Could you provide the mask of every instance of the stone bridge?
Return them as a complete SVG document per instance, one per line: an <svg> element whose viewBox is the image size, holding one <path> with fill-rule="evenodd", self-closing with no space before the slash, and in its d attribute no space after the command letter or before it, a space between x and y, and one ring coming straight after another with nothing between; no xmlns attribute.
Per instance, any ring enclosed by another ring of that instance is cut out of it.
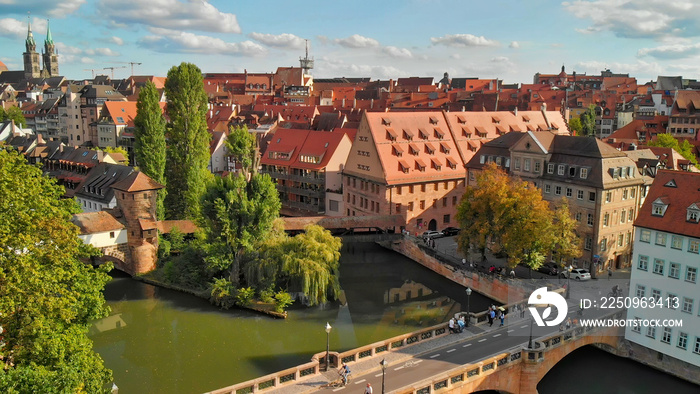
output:
<svg viewBox="0 0 700 394"><path fill-rule="evenodd" d="M624 327L575 327L569 330L549 334L535 339L531 348L521 345L513 347L474 362L467 362L424 379L414 377L417 371L408 371L401 377L402 387L391 386L391 393L419 394L439 393L470 393L487 390L493 390L506 394L536 394L538 383L556 364L573 351L583 346L594 345L605 347L607 351L627 356L624 340ZM318 353L308 363L256 379L213 391L209 394L232 394L258 392L302 393L317 390L321 384L318 378L325 364L324 353ZM341 360L348 363L354 371L353 364L367 361L375 365L375 370L354 379L364 377L369 381L371 376L376 376L377 361L388 356L390 352L399 351L409 346L448 334L444 324L340 353L332 352L329 362L335 369ZM600 317L600 319L624 319L625 311L617 311ZM431 357L414 362L423 362L421 369L431 370L427 363L431 363ZM379 386L372 382L376 391Z"/></svg>
<svg viewBox="0 0 700 394"><path fill-rule="evenodd" d="M537 384L555 365L574 350L587 345L599 345L607 346L607 350L622 355L627 355L626 351L621 351L624 334L624 327L591 328L578 327L536 340L532 349L519 347L511 349L478 362L464 365L445 372L430 379L417 382L405 388L393 391L399 393L426 394L435 392L470 393L487 390L493 390L506 394L537 394ZM624 318L624 312L620 311L603 318Z"/></svg>

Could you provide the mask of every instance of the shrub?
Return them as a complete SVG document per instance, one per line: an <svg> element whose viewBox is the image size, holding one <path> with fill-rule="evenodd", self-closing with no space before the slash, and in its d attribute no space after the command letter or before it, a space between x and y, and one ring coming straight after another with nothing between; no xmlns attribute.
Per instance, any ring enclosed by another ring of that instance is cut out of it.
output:
<svg viewBox="0 0 700 394"><path fill-rule="evenodd" d="M241 306L245 306L249 305L255 294L255 290L251 287L243 288L238 289L235 296L236 304Z"/></svg>
<svg viewBox="0 0 700 394"><path fill-rule="evenodd" d="M280 313L284 312L285 308L293 303L292 297L288 292L284 291L279 291L274 295L275 301L275 311Z"/></svg>

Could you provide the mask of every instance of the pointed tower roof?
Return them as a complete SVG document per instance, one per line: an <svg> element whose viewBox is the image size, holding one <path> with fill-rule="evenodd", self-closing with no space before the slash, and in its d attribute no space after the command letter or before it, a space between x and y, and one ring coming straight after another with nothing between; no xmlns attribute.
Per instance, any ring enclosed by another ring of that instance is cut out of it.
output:
<svg viewBox="0 0 700 394"><path fill-rule="evenodd" d="M150 190L156 190L164 188L166 187L158 183L140 171L133 172L124 179L112 185L112 189L129 192L136 192Z"/></svg>
<svg viewBox="0 0 700 394"><path fill-rule="evenodd" d="M27 50L27 52L31 52L35 50L36 46L36 44L34 40L31 28L31 23L30 16L28 16L28 32L27 37L25 41L25 45Z"/></svg>
<svg viewBox="0 0 700 394"><path fill-rule="evenodd" d="M47 18L47 30L46 43L50 45L54 45L50 28L49 24L49 20Z"/></svg>

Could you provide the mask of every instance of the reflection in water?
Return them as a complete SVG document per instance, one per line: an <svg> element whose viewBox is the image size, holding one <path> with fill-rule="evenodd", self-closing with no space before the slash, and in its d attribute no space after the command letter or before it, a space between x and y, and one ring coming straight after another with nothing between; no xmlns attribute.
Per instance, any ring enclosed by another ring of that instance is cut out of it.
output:
<svg viewBox="0 0 700 394"><path fill-rule="evenodd" d="M445 279L402 256L373 244L358 243L342 249L340 283L343 290L343 303L331 303L313 308L293 307L287 320L279 320L238 309L223 311L194 296L148 285L114 273L114 280L105 288L105 296L112 310L111 316L96 322L91 334L96 350L105 360L107 367L112 369L121 394L138 393L199 393L233 384L307 362L313 354L325 350L326 336L324 328L327 321L333 327L330 336L331 350L347 350L446 321L467 302L464 288ZM472 311L484 310L492 301L473 292L470 299Z"/></svg>

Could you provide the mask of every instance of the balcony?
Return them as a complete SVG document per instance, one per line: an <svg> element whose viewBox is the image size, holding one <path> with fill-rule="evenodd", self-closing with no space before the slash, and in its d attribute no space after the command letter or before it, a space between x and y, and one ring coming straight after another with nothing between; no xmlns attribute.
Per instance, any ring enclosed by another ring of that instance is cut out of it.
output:
<svg viewBox="0 0 700 394"><path fill-rule="evenodd" d="M311 176L313 175L304 176L291 174L276 172L270 172L262 171L268 174L274 179L278 179L295 181L299 182L308 183L319 185L325 185L325 177L321 176Z"/></svg>

